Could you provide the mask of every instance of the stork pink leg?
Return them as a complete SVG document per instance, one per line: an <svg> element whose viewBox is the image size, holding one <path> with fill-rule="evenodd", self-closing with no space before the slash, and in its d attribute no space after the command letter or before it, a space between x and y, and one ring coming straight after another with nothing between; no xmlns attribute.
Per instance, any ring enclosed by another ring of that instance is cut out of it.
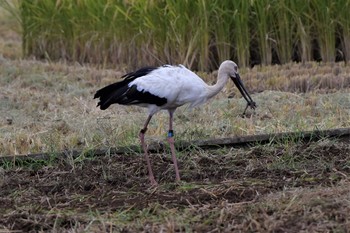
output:
<svg viewBox="0 0 350 233"><path fill-rule="evenodd" d="M154 177L152 169L151 164L148 153L147 147L144 140L144 137L147 130L147 127L152 117L150 114L146 121L143 129L140 130L139 136L141 143L142 148L144 152L144 156L147 164L149 176L149 179L152 186L157 186L158 184Z"/></svg>
<svg viewBox="0 0 350 233"><path fill-rule="evenodd" d="M169 124L168 139L168 143L169 141L172 157L172 158L174 165L176 176L176 181L180 181L180 177L177 160L175 152L175 148L174 144L175 140L174 141L173 123L173 116L174 110L172 111L169 110L170 119L169 120Z"/></svg>

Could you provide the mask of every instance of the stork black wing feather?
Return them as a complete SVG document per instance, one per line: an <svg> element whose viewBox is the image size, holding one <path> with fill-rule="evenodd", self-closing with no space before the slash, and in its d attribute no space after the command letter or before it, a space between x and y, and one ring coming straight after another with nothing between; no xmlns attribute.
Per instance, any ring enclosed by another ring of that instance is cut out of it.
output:
<svg viewBox="0 0 350 233"><path fill-rule="evenodd" d="M132 85L127 91L123 97L117 102L120 104L126 105L143 104L141 103L148 104L154 104L158 106L161 106L167 103L167 99L163 97L159 97L150 93L151 92L137 90L137 86L136 85Z"/></svg>
<svg viewBox="0 0 350 233"><path fill-rule="evenodd" d="M131 81L139 77L140 77L144 76L148 74L154 70L158 69L160 67L154 67L150 66L148 67L144 67L139 69L139 70L132 72L126 74L121 77L126 79L124 80L131 80Z"/></svg>
<svg viewBox="0 0 350 233"><path fill-rule="evenodd" d="M135 104L142 103L144 98L149 100L147 103L152 99L152 96L156 98L156 96L154 96L149 93L139 92L136 90L132 90L132 92L137 94L133 98L131 93L127 94L131 88L128 85L129 83L138 78L144 76L159 68L157 67L145 67L136 71L128 73L122 76L124 78L122 81L111 84L99 90L95 93L94 98L98 98L100 99L97 106L100 106L100 109L103 110L107 109L110 105L115 103L122 104ZM164 100L160 102L164 103ZM165 102L166 104L166 99Z"/></svg>

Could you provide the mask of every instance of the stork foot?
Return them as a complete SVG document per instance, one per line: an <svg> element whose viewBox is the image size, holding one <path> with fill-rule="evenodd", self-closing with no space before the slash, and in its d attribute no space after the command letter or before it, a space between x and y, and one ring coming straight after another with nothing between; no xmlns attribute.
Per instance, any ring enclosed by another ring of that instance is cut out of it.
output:
<svg viewBox="0 0 350 233"><path fill-rule="evenodd" d="M158 182L156 181L154 177L149 176L150 184L151 182L151 187L157 187L158 186Z"/></svg>

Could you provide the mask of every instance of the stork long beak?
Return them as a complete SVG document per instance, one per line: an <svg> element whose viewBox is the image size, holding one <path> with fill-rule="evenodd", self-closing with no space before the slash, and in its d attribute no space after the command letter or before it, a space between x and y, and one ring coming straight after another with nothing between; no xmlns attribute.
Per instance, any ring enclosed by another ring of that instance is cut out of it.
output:
<svg viewBox="0 0 350 233"><path fill-rule="evenodd" d="M243 113L244 116L248 107L255 109L257 107L255 102L253 101L243 84L239 74L237 72L235 77L231 77L232 80L235 84L239 90L240 92L247 102L247 105Z"/></svg>

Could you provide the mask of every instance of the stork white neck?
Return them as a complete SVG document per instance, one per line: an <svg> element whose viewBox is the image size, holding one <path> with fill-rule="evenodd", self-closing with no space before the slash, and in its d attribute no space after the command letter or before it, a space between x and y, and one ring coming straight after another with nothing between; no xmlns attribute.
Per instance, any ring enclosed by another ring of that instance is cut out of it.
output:
<svg viewBox="0 0 350 233"><path fill-rule="evenodd" d="M207 97L209 99L215 96L216 95L223 89L227 82L229 78L229 72L227 65L224 64L226 63L222 63L222 64L219 68L218 72L217 81L213 86L208 86L208 90Z"/></svg>

